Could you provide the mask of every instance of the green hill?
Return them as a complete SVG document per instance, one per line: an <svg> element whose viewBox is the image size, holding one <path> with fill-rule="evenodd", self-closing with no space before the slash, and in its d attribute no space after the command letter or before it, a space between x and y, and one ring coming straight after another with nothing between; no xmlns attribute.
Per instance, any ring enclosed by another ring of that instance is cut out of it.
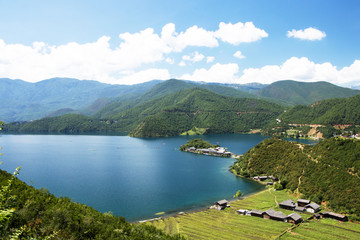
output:
<svg viewBox="0 0 360 240"><path fill-rule="evenodd" d="M160 97L119 112L109 116L105 119L92 118L77 114L69 114L51 118L47 118L23 124L5 124L4 131L37 132L50 132L73 133L96 132L131 132L132 136L140 137L165 136L178 135L195 127L206 128L208 133L222 133L247 132L252 128L260 128L276 117L283 109L280 105L256 99L227 97L202 88L191 88Z"/></svg>
<svg viewBox="0 0 360 240"><path fill-rule="evenodd" d="M232 167L233 171L242 176L272 175L278 177L282 185L294 192L298 192L303 193L305 198L309 198L316 202L326 202L327 206L336 211L347 214L352 214L353 219L360 219L360 140L333 138L325 140L313 146L290 142L273 138L265 140L250 150L240 158Z"/></svg>
<svg viewBox="0 0 360 240"><path fill-rule="evenodd" d="M328 124L332 125L337 124L351 124L360 125L360 95L359 95L348 98L324 100L313 104L308 106L300 105L294 107L288 110L279 116L281 120L288 123L309 124Z"/></svg>
<svg viewBox="0 0 360 240"><path fill-rule="evenodd" d="M327 82L300 82L289 80L275 82L257 91L255 95L281 100L290 104L295 105L299 104L308 105L321 100L335 98L344 98L349 97L360 94L360 91L347 88L340 87Z"/></svg>
<svg viewBox="0 0 360 240"><path fill-rule="evenodd" d="M219 85L198 84L175 79L171 79L157 84L150 89L142 95L128 101L120 100L115 100L110 104L106 106L95 114L94 113L94 117L99 118L108 118L114 115L123 111L134 107L139 106L149 101L183 90L194 88L202 88L207 89L216 93L221 94L227 96L238 97L259 98L254 95L241 91L235 89L231 87L227 87Z"/></svg>
<svg viewBox="0 0 360 240"><path fill-rule="evenodd" d="M280 105L261 100L245 98L236 98L219 95L207 90L199 88L194 88L172 94L145 104L126 113L139 116L139 120L143 119L131 133L132 136L140 137L165 136L177 135L189 130L194 127L203 128L208 128L207 133L223 133L246 132L253 128L260 128L276 117L283 109ZM122 113L113 117L120 121L120 117L125 118L126 114Z"/></svg>
<svg viewBox="0 0 360 240"><path fill-rule="evenodd" d="M125 99L143 94L150 88L160 81L154 81L130 86L126 85L113 85L87 80L81 80L65 78L56 78L45 80L35 83L26 82L21 80L13 80L4 78L0 80L0 101L4 103L0 110L1 120L6 122L19 121L28 121L42 118L60 109L71 108L77 111L87 107L100 98L111 98L118 97ZM86 113L93 113L91 109L87 109Z"/></svg>

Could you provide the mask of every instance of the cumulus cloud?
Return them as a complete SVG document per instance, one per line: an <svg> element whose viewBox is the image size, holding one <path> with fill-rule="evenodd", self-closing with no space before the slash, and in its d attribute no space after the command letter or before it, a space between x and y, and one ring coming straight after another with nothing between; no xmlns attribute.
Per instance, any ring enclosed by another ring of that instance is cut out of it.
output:
<svg viewBox="0 0 360 240"><path fill-rule="evenodd" d="M165 25L162 29L161 34L155 33L151 27L135 33L128 32L119 34L121 42L116 48L111 48L109 42L111 37L103 36L93 42L82 44L72 42L56 46L52 46L42 42L35 42L31 45L15 44L8 44L0 39L0 76L3 77L25 79L23 80L34 82L53 77L70 77L82 79L91 79L109 83L123 83L121 79L122 72L127 71L133 71L147 64L153 64L161 62L174 63L174 59L167 55L176 52L180 52L189 47L207 47L211 48L219 45L218 39L233 44L237 44L243 42L255 41L267 35L264 30L258 29L250 22L244 24L242 23L232 24L220 23L218 32L209 31L195 25L178 34L175 29L175 24L171 23ZM185 56L183 60L192 61L194 62L203 60L205 56L197 52L191 56ZM206 62L213 62L215 57L207 57ZM186 62L181 62L179 66L184 66Z"/></svg>
<svg viewBox="0 0 360 240"><path fill-rule="evenodd" d="M287 33L287 37L289 38L294 37L292 38L297 38L303 40L309 40L311 41L320 40L326 37L326 33L315 28L311 27L310 27L303 30L297 30L293 29L292 31L288 31Z"/></svg>
<svg viewBox="0 0 360 240"><path fill-rule="evenodd" d="M257 41L263 38L268 37L268 34L263 30L256 27L255 26L252 22L248 22L244 23L239 22L235 24L228 23L228 24L221 22L219 25L219 29L215 32L215 36L225 42L235 45L237 45L241 43L245 43Z"/></svg>
<svg viewBox="0 0 360 240"><path fill-rule="evenodd" d="M236 51L233 56L240 59L246 58L245 57L242 53L241 51Z"/></svg>
<svg viewBox="0 0 360 240"><path fill-rule="evenodd" d="M190 55L185 55L181 58L186 61L197 62L202 61L205 57L204 55L196 51Z"/></svg>
<svg viewBox="0 0 360 240"><path fill-rule="evenodd" d="M353 64L338 70L337 67L328 62L322 63L316 63L305 57L300 58L292 57L280 65L269 65L259 68L248 68L244 70L242 75L239 79L239 83L259 82L262 83L271 83L275 81L288 79L306 82L323 81L327 81L337 85L348 86L353 83L360 82L360 60L355 60Z"/></svg>
<svg viewBox="0 0 360 240"><path fill-rule="evenodd" d="M214 56L209 56L206 58L206 62L209 63L214 62L215 58Z"/></svg>
<svg viewBox="0 0 360 240"><path fill-rule="evenodd" d="M172 50L176 52L180 52L184 49L189 46L208 47L218 47L218 42L213 33L197 26L196 25L189 28L184 32L177 33L175 30L175 24L171 23L165 25L162 29L161 38Z"/></svg>
<svg viewBox="0 0 360 240"><path fill-rule="evenodd" d="M211 82L226 83L230 83L235 82L237 78L236 75L239 71L239 69L238 65L234 63L224 64L216 63L208 69L203 68L199 69L197 69L191 74L185 74L180 77L180 79L183 79L197 81Z"/></svg>

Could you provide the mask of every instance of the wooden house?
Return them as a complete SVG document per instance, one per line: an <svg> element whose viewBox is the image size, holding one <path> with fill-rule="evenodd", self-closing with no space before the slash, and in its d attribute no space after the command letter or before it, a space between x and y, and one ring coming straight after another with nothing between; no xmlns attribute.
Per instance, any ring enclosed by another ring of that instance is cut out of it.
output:
<svg viewBox="0 0 360 240"><path fill-rule="evenodd" d="M293 224L297 224L303 221L302 217L298 214L297 213L293 213L289 215L288 218L288 222Z"/></svg>
<svg viewBox="0 0 360 240"><path fill-rule="evenodd" d="M284 201L280 203L279 202L279 207L284 209L293 210L294 210L294 209L296 206L294 202L290 199Z"/></svg>
<svg viewBox="0 0 360 240"><path fill-rule="evenodd" d="M349 220L347 218L347 216L341 214L335 213L328 211L324 212L321 212L320 214L322 218L329 218L334 219L345 222L345 221Z"/></svg>
<svg viewBox="0 0 360 240"><path fill-rule="evenodd" d="M304 210L311 213L315 213L319 211L320 211L321 208L320 205L319 205L315 203L311 203L309 204L304 207L306 209Z"/></svg>
<svg viewBox="0 0 360 240"><path fill-rule="evenodd" d="M265 211L263 215L264 220L265 219L269 219L278 221L282 221L286 222L288 218L289 217L285 215L280 211L276 211L272 209L268 209L270 210Z"/></svg>
<svg viewBox="0 0 360 240"><path fill-rule="evenodd" d="M252 211L251 209L251 216L254 216L263 218L264 211L260 211L260 210L253 209Z"/></svg>
<svg viewBox="0 0 360 240"><path fill-rule="evenodd" d="M303 212L305 211L305 208L300 206L296 206L294 209L294 211Z"/></svg>
<svg viewBox="0 0 360 240"><path fill-rule="evenodd" d="M219 201L218 201L214 204L216 204L216 208L219 210L221 210L225 209L228 205L227 206L228 202L227 200L221 200Z"/></svg>
<svg viewBox="0 0 360 240"><path fill-rule="evenodd" d="M297 201L297 205L301 207L305 207L306 205L310 204L311 201L310 200L302 199L298 199Z"/></svg>

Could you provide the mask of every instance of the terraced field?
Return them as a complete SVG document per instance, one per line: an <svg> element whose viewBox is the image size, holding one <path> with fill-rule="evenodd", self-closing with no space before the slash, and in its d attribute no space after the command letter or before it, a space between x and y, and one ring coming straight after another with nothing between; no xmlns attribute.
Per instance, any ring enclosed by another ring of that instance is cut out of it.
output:
<svg viewBox="0 0 360 240"><path fill-rule="evenodd" d="M312 220L308 222L302 224L298 227L291 231L283 235L280 239L317 239L321 240L336 239L360 239L360 223L355 223L349 222L343 223L335 220L327 219L323 219L319 220Z"/></svg>
<svg viewBox="0 0 360 240"><path fill-rule="evenodd" d="M293 213L293 211L289 211L278 208L277 203L290 198L296 201L296 198L285 191L273 191L271 188L243 199L231 202L231 207L223 211L209 209L202 211L180 215L146 223L154 226L170 234L174 234L179 233L189 239L272 239L360 239L360 225L356 223L340 223L334 220L313 220L303 223L297 227L289 223L280 222L256 217L246 216L236 214L236 210L241 209L252 209L265 210L272 208L276 210L280 210L285 214ZM302 213L303 219L307 219L312 214Z"/></svg>

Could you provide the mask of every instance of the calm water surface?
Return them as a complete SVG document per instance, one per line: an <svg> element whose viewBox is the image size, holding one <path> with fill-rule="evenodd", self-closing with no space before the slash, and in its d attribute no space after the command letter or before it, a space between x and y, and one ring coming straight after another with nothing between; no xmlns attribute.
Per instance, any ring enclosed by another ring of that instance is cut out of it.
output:
<svg viewBox="0 0 360 240"><path fill-rule="evenodd" d="M100 211L105 212L111 211L116 215L124 216L127 220L132 221L153 217L159 212L173 213L207 207L215 201L225 198L229 200L238 189L247 194L261 190L263 186L251 181L234 176L227 170L235 159L206 156L182 152L178 150L179 146L187 142L191 137L179 137L144 139L121 136L44 135L43 135L0 135L0 144L3 148L1 158L2 163L1 168L12 173L17 166L22 167L19 178L37 188L46 188L57 196L67 196L77 202L84 203ZM225 134L227 135L216 135L202 136L202 138L211 142L226 147L235 154L243 154L265 138L259 135Z"/></svg>

